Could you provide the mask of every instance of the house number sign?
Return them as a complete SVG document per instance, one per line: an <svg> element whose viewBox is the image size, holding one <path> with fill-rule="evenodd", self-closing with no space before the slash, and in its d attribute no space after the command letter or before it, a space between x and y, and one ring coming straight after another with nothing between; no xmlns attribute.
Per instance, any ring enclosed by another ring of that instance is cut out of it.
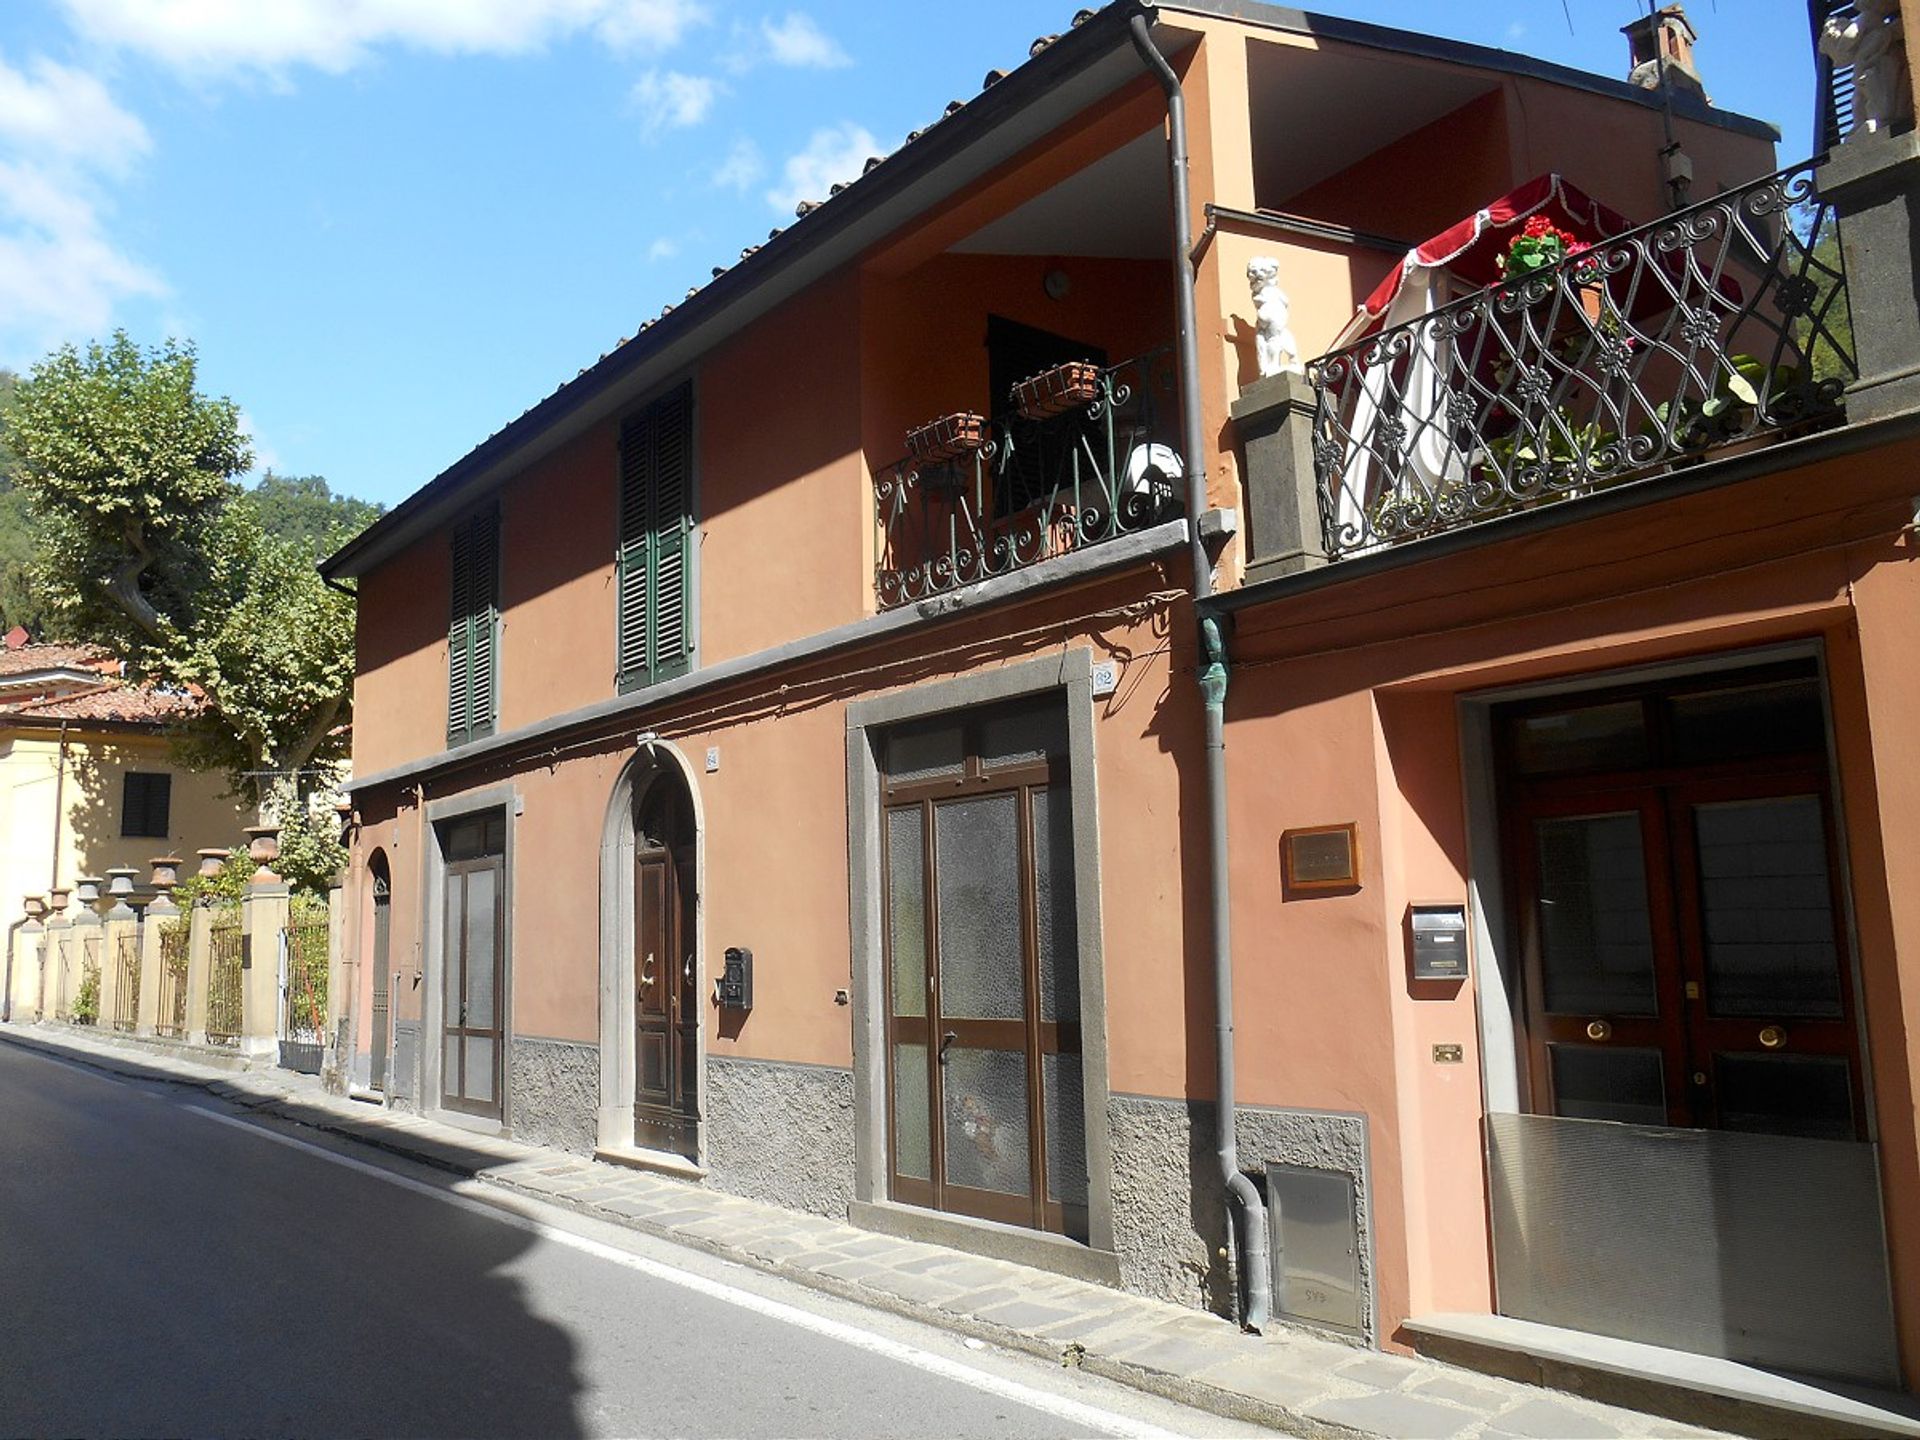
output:
<svg viewBox="0 0 1920 1440"><path fill-rule="evenodd" d="M1283 876L1287 892L1313 892L1354 889L1358 886L1359 859L1356 823L1285 830L1281 837Z"/></svg>

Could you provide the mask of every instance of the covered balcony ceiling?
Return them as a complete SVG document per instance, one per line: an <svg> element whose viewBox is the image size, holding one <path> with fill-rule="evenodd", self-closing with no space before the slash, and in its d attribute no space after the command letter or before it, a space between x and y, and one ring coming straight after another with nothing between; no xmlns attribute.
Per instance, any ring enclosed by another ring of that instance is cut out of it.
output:
<svg viewBox="0 0 1920 1440"><path fill-rule="evenodd" d="M1152 259L1166 256L1169 244L1168 165L1165 138L1157 127L1111 152L1058 185L986 225L951 247L955 253L973 254L1071 256L1124 259Z"/></svg>
<svg viewBox="0 0 1920 1440"><path fill-rule="evenodd" d="M1250 40L1248 59L1253 162L1256 193L1260 208L1285 209L1290 199L1345 170L1386 145L1429 124L1499 87L1498 79L1485 73L1340 45L1309 46Z"/></svg>

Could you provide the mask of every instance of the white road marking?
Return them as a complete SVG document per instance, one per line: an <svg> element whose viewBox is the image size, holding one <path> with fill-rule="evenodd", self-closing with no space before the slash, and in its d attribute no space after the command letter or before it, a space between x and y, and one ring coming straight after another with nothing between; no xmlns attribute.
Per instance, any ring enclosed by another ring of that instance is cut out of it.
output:
<svg viewBox="0 0 1920 1440"><path fill-rule="evenodd" d="M490 1193L476 1181L456 1180L448 1187L436 1186L250 1122L190 1104L181 1105L185 1111L354 1170L663 1281L959 1383L1107 1435L1137 1440L1177 1440L1174 1432L987 1373L935 1353L779 1301L619 1249L473 1197L472 1192Z"/></svg>

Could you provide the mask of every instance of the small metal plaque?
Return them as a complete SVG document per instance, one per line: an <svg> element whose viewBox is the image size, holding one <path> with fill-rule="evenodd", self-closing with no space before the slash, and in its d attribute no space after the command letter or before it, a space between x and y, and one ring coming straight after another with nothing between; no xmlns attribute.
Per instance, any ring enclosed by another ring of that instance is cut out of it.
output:
<svg viewBox="0 0 1920 1440"><path fill-rule="evenodd" d="M1464 1058L1464 1046L1456 1043L1440 1043L1432 1045L1432 1059L1435 1064L1453 1064L1462 1063Z"/></svg>
<svg viewBox="0 0 1920 1440"><path fill-rule="evenodd" d="M1359 857L1356 825L1350 822L1338 825L1289 829L1280 836L1285 887L1290 892L1356 889L1359 878Z"/></svg>

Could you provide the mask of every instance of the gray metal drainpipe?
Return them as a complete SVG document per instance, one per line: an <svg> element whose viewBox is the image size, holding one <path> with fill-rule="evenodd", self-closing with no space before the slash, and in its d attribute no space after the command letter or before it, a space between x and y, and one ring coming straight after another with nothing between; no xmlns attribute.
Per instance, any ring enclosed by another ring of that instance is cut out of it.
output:
<svg viewBox="0 0 1920 1440"><path fill-rule="evenodd" d="M1267 1325L1272 1303L1267 1212L1257 1189L1241 1170L1237 1152L1232 971L1227 858L1227 789L1224 747L1224 709L1229 663L1220 620L1210 615L1199 622L1201 655L1198 677L1205 718L1205 783L1210 939L1215 998L1218 1072L1216 1152L1224 1185L1239 1214L1241 1270L1246 1288L1245 1328L1258 1332ZM1212 564L1197 524L1207 505L1190 210L1186 113L1180 80L1152 40L1148 14L1134 14L1129 25L1136 49L1167 95L1173 216L1172 248L1176 281L1179 370L1185 477L1195 604L1212 595Z"/></svg>

